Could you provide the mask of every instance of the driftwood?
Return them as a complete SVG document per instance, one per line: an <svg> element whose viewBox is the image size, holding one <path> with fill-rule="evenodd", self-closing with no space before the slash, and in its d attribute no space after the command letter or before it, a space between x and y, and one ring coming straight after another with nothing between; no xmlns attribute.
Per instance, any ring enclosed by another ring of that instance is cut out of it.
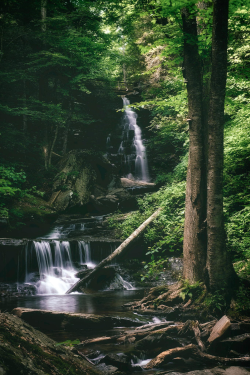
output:
<svg viewBox="0 0 250 375"><path fill-rule="evenodd" d="M144 330L149 331L153 331L159 328L162 328L167 327L171 325L174 325L174 321L167 321L169 322L156 323L152 324L148 324L141 326L138 327L134 330L139 331Z"/></svg>
<svg viewBox="0 0 250 375"><path fill-rule="evenodd" d="M189 345L182 347L173 348L163 352L149 362L145 367L145 369L150 369L161 366L168 363L172 360L177 357L191 357L196 360L201 360L206 363L212 365L217 365L218 363L226 365L245 366L250 366L250 357L230 358L216 356L205 353L197 349L196 345L190 343Z"/></svg>
<svg viewBox="0 0 250 375"><path fill-rule="evenodd" d="M109 336L98 337L93 339L89 339L82 342L78 344L77 343L77 348L80 348L91 344L102 343L107 343L116 342L120 335L114 335L116 336L107 337Z"/></svg>
<svg viewBox="0 0 250 375"><path fill-rule="evenodd" d="M230 326L231 324L230 320L225 314L215 325L213 328L211 333L208 339L208 342L211 343L215 340L222 336Z"/></svg>
<svg viewBox="0 0 250 375"><path fill-rule="evenodd" d="M86 284L97 272L97 271L105 266L109 263L116 257L123 253L129 244L135 239L144 231L148 224L152 222L158 215L162 209L163 208L160 208L156 211L142 224L120 245L113 253L103 260L94 268L92 272L85 276L71 287L66 293L67 294L77 290L80 286L86 285Z"/></svg>
<svg viewBox="0 0 250 375"><path fill-rule="evenodd" d="M203 360L201 361L211 364L215 364L220 363L226 365L230 365L249 366L250 364L250 357L246 356L247 357L232 358L222 357L216 356L201 352L202 351L196 350L194 358L201 359Z"/></svg>
<svg viewBox="0 0 250 375"><path fill-rule="evenodd" d="M194 325L193 323L192 329L194 333L196 341L199 347L202 352L205 350L205 346L200 337L201 332L200 331L199 327L199 323L197 320Z"/></svg>
<svg viewBox="0 0 250 375"><path fill-rule="evenodd" d="M92 365L94 365L94 363L86 356L81 352L77 350L73 350L73 353L75 353L86 360L88 362Z"/></svg>
<svg viewBox="0 0 250 375"><path fill-rule="evenodd" d="M152 334L153 335L164 333L173 334L177 334L178 330L180 330L181 329L183 325L173 325L159 329L154 330L148 329L150 330L138 330L129 331L125 332L126 336L126 337L130 337L133 336L133 337L141 339Z"/></svg>
<svg viewBox="0 0 250 375"><path fill-rule="evenodd" d="M205 346L200 337L201 333L200 330L199 323L198 321L190 320L189 320L185 322L185 324L181 328L178 333L179 336L184 336L189 333L190 333L194 334L196 341L201 351L203 351L205 350Z"/></svg>
<svg viewBox="0 0 250 375"><path fill-rule="evenodd" d="M171 361L173 358L181 356L189 356L192 352L196 350L196 346L193 344L189 344L189 345L182 347L178 347L171 349L168 350L161 353L155 358L150 361L145 367L145 369L151 369L155 367L157 367L163 364L163 363L167 363Z"/></svg>

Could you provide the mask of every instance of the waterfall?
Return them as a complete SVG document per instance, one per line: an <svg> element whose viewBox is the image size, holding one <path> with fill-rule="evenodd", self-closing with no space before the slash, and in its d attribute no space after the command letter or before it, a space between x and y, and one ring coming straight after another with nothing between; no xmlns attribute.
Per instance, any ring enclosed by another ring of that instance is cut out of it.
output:
<svg viewBox="0 0 250 375"><path fill-rule="evenodd" d="M77 271L73 266L70 245L66 240L61 242L57 241L48 242L44 241L39 242L33 241L30 249L27 245L25 252L26 262L26 273L25 282L34 284L38 294L64 294L78 279L74 276ZM39 274L39 279L34 271L37 270L36 269L36 263L37 263Z"/></svg>
<svg viewBox="0 0 250 375"><path fill-rule="evenodd" d="M148 182L150 181L146 151L146 149L143 143L141 136L141 130L137 123L137 116L135 112L127 106L131 103L126 97L123 97L124 112L123 121L123 139L120 145L118 152L119 154L123 155L124 160L126 177L143 181Z"/></svg>
<svg viewBox="0 0 250 375"><path fill-rule="evenodd" d="M88 268L94 268L96 265L96 263L92 262L91 257L91 252L90 243L83 241L78 241L78 245L80 260L80 264L86 264ZM84 262L83 260L84 258Z"/></svg>
<svg viewBox="0 0 250 375"><path fill-rule="evenodd" d="M93 268L116 249L117 244L113 243L106 244L102 242L92 243L85 241L73 241L71 245L69 241L49 240L41 240L37 241L29 241L25 248L24 259L25 270L24 281L26 286L32 286L33 293L38 294L63 294L75 283L80 280L74 276L80 270L84 269L83 265L89 269ZM110 285L110 289L129 289L134 288L127 281L123 280L121 276L117 274L113 282L114 286Z"/></svg>

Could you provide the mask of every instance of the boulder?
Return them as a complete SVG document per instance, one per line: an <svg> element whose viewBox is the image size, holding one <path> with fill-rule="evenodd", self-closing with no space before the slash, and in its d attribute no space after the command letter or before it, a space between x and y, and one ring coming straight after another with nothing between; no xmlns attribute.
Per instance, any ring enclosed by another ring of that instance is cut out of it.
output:
<svg viewBox="0 0 250 375"><path fill-rule="evenodd" d="M116 367L111 365L107 365L103 363L101 363L96 366L96 368L99 372L100 371L101 374L106 375L111 375L113 374L118 375L122 375L123 373L119 371L120 370Z"/></svg>
<svg viewBox="0 0 250 375"><path fill-rule="evenodd" d="M225 369L224 368L216 367L211 369L207 369L197 370L193 371L185 372L185 375L249 375L249 369L247 369L235 366L232 366ZM169 371L166 373L161 373L161 375L183 375L183 372L179 372L173 371L175 372Z"/></svg>
<svg viewBox="0 0 250 375"><path fill-rule="evenodd" d="M249 353L250 343L250 334L246 333L238 336L232 337L222 340L219 342L210 347L209 352L212 354L222 356L227 356L230 351L233 351L232 356L236 357L235 353L236 353L240 356L241 355L247 354Z"/></svg>
<svg viewBox="0 0 250 375"><path fill-rule="evenodd" d="M88 203L91 207L91 196L94 198L101 195L108 195L108 188L120 187L120 179L116 177L114 167L107 159L100 155L82 150L72 150L62 158L59 164L60 172L55 177L53 185L53 192L49 202L60 212L75 208L84 208Z"/></svg>
<svg viewBox="0 0 250 375"><path fill-rule="evenodd" d="M118 368L120 370L127 371L131 371L132 369L131 361L130 360L128 356L122 353L115 354L111 353L106 355L101 359L101 361L99 362L104 363L107 365L111 365Z"/></svg>

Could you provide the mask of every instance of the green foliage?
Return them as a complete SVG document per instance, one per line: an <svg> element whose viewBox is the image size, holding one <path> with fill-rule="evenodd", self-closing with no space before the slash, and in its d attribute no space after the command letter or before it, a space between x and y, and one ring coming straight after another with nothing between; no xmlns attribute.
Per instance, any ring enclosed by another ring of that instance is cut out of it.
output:
<svg viewBox="0 0 250 375"><path fill-rule="evenodd" d="M233 310L234 314L236 311L236 315L240 314L242 317L242 315L246 315L248 316L250 312L250 289L249 285L244 285L244 283L241 283L235 299L235 305L233 306Z"/></svg>
<svg viewBox="0 0 250 375"><path fill-rule="evenodd" d="M23 186L26 181L26 174L22 171L17 173L13 167L8 167L0 166L0 197L1 201L0 210L0 216L8 218L9 214L9 210L7 207L14 199L23 197L26 193L26 191L22 189Z"/></svg>
<svg viewBox="0 0 250 375"><path fill-rule="evenodd" d="M182 289L180 293L180 296L183 300L184 301L188 299L190 299L193 301L199 297L202 293L204 290L204 286L202 283L198 282L194 283L195 284L190 284L187 280L183 280L182 282L183 284Z"/></svg>
<svg viewBox="0 0 250 375"><path fill-rule="evenodd" d="M221 312L226 309L227 305L227 292L225 288L220 288L222 289L217 290L212 293L208 293L204 301L205 306L211 311L215 313L217 312Z"/></svg>
<svg viewBox="0 0 250 375"><path fill-rule="evenodd" d="M81 340L77 339L72 341L71 340L67 340L63 342L59 343L55 343L57 344L54 346L59 346L63 345L69 347L74 347L74 345L77 345L81 342L79 341Z"/></svg>
<svg viewBox="0 0 250 375"><path fill-rule="evenodd" d="M128 215L123 222L118 221L116 216L108 218L110 227L116 230L118 238L126 238L141 224L160 206L164 208L159 215L145 231L143 236L145 244L150 248L147 253L148 261L144 268L145 271L141 279L156 277L166 265L168 255L172 254L180 256L182 251L184 216L185 192L185 181L180 182L174 182L160 189L156 193L150 194L146 194L143 199L138 199L139 210Z"/></svg>
<svg viewBox="0 0 250 375"><path fill-rule="evenodd" d="M157 249L151 251L149 247L149 251L145 254L147 255L151 255L151 261L144 265L144 271L142 275L141 276L141 281L143 281L146 279L153 280L151 279L158 280L159 276L159 274L161 274L167 266L168 264L168 259L161 259L155 260L155 256L158 251Z"/></svg>

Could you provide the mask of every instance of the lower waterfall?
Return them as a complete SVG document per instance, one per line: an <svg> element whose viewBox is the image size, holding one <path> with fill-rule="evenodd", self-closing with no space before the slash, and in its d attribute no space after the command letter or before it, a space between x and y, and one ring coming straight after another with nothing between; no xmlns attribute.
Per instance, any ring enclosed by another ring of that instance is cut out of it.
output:
<svg viewBox="0 0 250 375"><path fill-rule="evenodd" d="M90 242L81 241L77 241L75 246L72 247L68 241L61 241L54 240L50 241L31 241L26 245L25 252L25 283L34 286L34 293L39 295L54 294L65 294L68 289L79 280L75 275L80 269L89 269L93 268L104 258L108 255L106 251L101 250L96 256L92 256L91 247ZM125 289L133 289L132 285L128 282L122 279L121 275L117 275L124 290ZM110 244L109 254L115 249L114 244Z"/></svg>

